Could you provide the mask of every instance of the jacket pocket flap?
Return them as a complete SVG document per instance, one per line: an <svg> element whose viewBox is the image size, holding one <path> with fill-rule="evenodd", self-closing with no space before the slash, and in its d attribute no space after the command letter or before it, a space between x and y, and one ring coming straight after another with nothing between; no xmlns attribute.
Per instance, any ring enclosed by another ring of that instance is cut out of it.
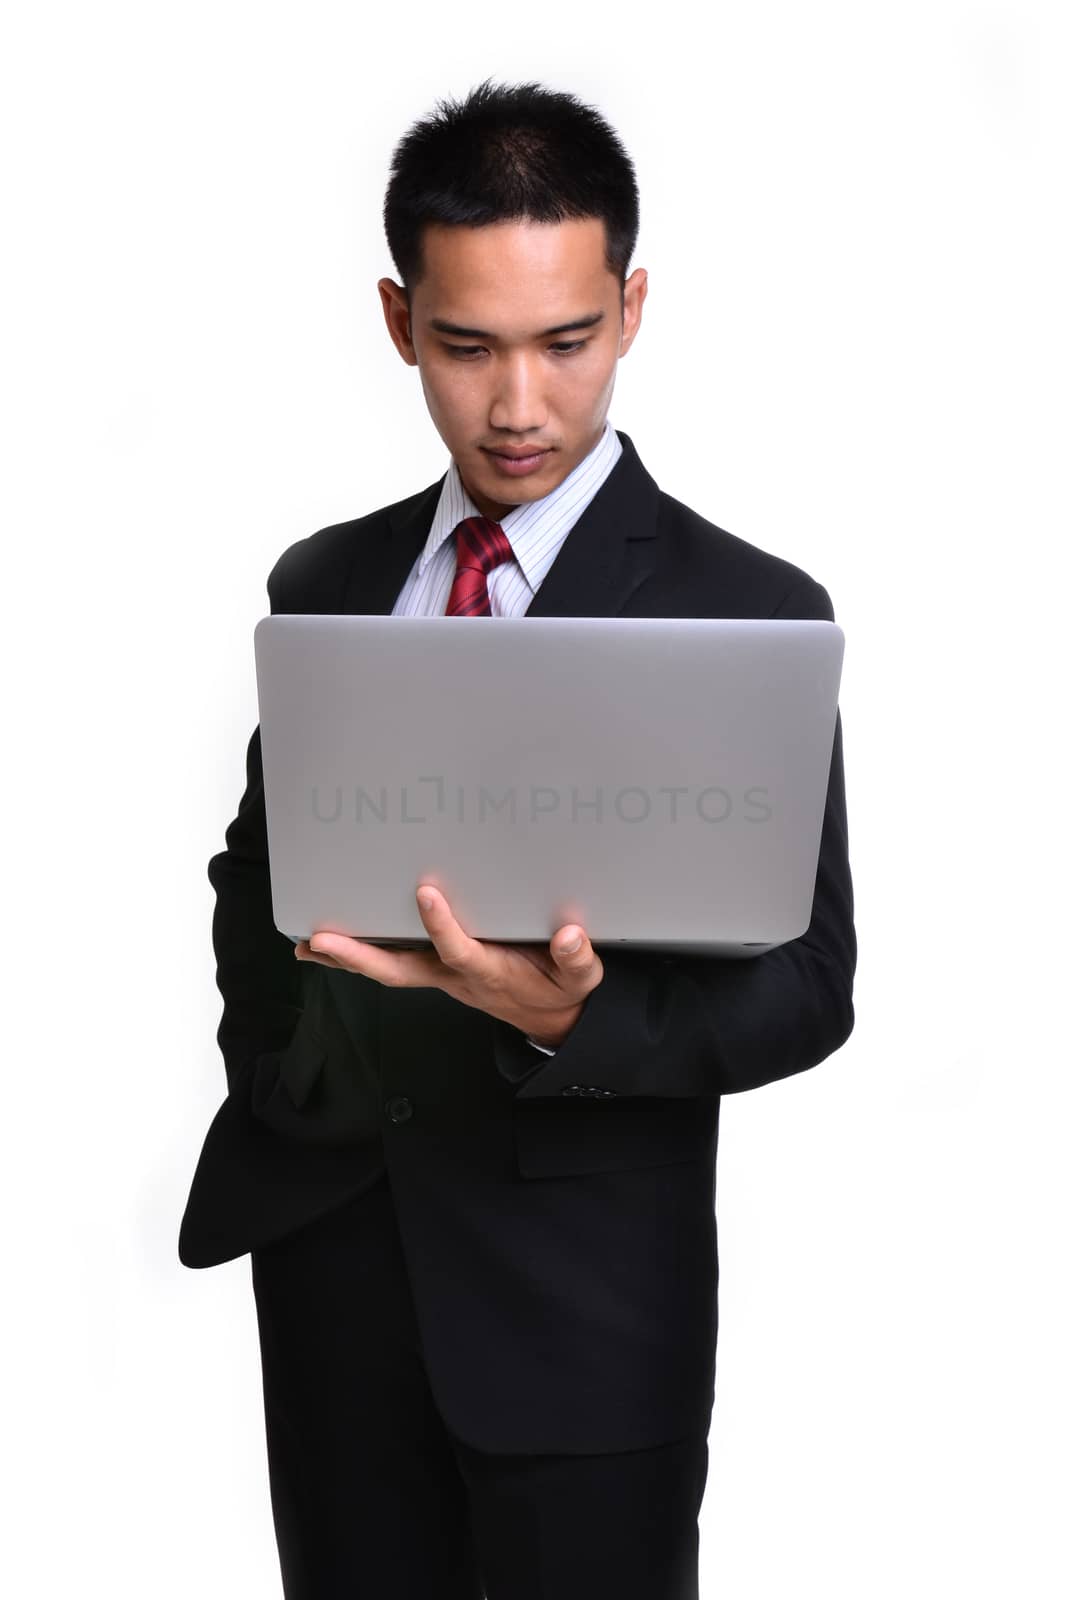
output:
<svg viewBox="0 0 1075 1600"><path fill-rule="evenodd" d="M620 1099L515 1100L511 1106L518 1169L522 1177L557 1176L648 1167L702 1159L713 1150L719 1103L716 1098L664 1098L633 1096Z"/></svg>

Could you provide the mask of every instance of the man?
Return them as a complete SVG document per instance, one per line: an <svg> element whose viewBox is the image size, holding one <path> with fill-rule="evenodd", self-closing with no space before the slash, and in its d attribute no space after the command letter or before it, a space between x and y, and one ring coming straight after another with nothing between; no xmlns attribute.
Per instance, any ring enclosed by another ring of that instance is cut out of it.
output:
<svg viewBox="0 0 1075 1600"><path fill-rule="evenodd" d="M213 926L228 1093L207 1135L180 1232L180 1259L200 1267L250 1253L260 1335L272 1506L288 1600L353 1596L680 1600L698 1595L698 1514L706 1478L717 1328L715 1165L720 1098L812 1067L850 1035L856 950L838 717L811 924L803 937L747 962L594 949L583 927L559 928L546 950L470 939L441 894L412 885L432 949L394 951L326 932L296 947L272 925L258 730L248 745L246 793L208 872L217 894ZM302 539L279 558L267 582L272 611L380 614L785 617L834 618L827 591L801 569L724 531L657 488L628 436L607 422L618 363L637 335L648 282L643 268L626 275L639 227L634 169L614 134L591 107L531 84L504 89L486 84L411 130L396 150L385 208L386 236L402 282L378 282L387 329L404 362L417 367L428 409L452 460L442 479L407 499Z"/></svg>

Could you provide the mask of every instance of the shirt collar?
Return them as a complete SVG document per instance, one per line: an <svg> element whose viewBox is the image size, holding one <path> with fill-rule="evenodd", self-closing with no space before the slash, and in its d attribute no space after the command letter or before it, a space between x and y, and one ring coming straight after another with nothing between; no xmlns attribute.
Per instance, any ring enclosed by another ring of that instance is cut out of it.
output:
<svg viewBox="0 0 1075 1600"><path fill-rule="evenodd" d="M535 592L563 541L550 541L550 533L562 526L565 537L622 455L623 445L607 418L601 436L591 450L562 482L540 499L515 505L499 522L528 583ZM463 485L455 459L451 459L418 568L419 575L464 518L481 514Z"/></svg>

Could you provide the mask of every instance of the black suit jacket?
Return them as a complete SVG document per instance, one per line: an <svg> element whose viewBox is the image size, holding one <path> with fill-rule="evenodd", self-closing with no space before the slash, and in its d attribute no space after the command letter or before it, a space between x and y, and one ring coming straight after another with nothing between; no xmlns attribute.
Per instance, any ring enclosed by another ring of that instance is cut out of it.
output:
<svg viewBox="0 0 1075 1600"><path fill-rule="evenodd" d="M605 971L569 1037L551 1058L531 1048L520 1031L433 988L393 990L367 978L296 960L290 940L273 926L258 729L247 747L246 790L208 874L216 892L213 937L223 1009L218 1035L229 1090L205 1137L179 1234L179 1259L192 1268L224 1262L288 1233L367 1186L388 1166L432 1387L448 1426L484 1451L571 1452L626 1450L664 1443L709 1420L714 1392L718 1278L715 1169L720 1098L808 1069L834 1052L851 1034L856 946L838 715L811 922L802 937L748 961L599 949ZM827 591L803 570L724 531L659 489L622 431L623 454L568 536L529 609L528 615L835 619ZM272 612L389 614L429 531L443 478L407 499L298 541L276 561L267 583Z"/></svg>

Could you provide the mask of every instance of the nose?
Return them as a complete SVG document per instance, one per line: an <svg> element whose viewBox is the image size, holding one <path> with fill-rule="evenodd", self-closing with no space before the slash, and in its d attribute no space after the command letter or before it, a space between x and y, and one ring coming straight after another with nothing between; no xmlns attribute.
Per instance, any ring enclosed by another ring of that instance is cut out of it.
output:
<svg viewBox="0 0 1075 1600"><path fill-rule="evenodd" d="M507 355L497 366L495 390L489 416L490 428L496 432L517 433L526 438L542 431L547 426L547 409L541 396L540 380L526 351Z"/></svg>

